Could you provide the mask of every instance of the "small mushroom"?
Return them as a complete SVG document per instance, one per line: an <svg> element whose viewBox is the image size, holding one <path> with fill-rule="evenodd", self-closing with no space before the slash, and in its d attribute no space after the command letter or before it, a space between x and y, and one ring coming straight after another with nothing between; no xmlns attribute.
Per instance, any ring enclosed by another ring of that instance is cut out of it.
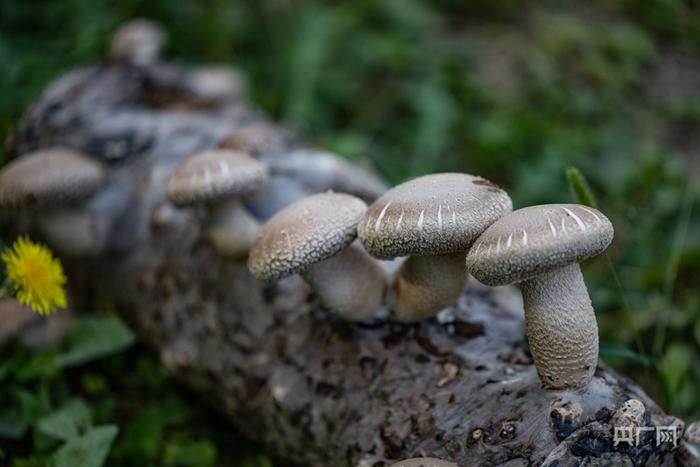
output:
<svg viewBox="0 0 700 467"><path fill-rule="evenodd" d="M360 321L372 318L382 304L386 284L385 273L379 262L370 257L355 240L357 223L366 210L366 204L361 200L348 194L324 193L310 196L294 203L281 210L264 225L254 245L249 258L249 269L256 278L269 282L275 281L291 274L299 272L315 291L322 304L337 316L350 321Z"/></svg>
<svg viewBox="0 0 700 467"><path fill-rule="evenodd" d="M187 79L188 85L194 93L203 98L215 101L234 100L240 99L244 97L246 93L246 87L244 79L236 70L229 66L223 65L206 65L194 69L188 72Z"/></svg>
<svg viewBox="0 0 700 467"><path fill-rule="evenodd" d="M392 464L390 467L457 467L457 464L452 463L447 461L435 458L412 458Z"/></svg>
<svg viewBox="0 0 700 467"><path fill-rule="evenodd" d="M397 186L387 192L371 205L358 227L359 237L369 253L378 258L389 259L401 256L412 255L400 268L394 284L395 302L393 311L396 318L401 321L411 322L434 316L445 307L455 302L464 289L466 281L464 257L474 241L488 226L512 209L511 201L507 194L497 186L482 178L460 173L445 173L420 177Z"/></svg>
<svg viewBox="0 0 700 467"><path fill-rule="evenodd" d="M276 155L283 151L286 138L282 129L276 128L265 122L253 122L233 130L224 136L219 144L219 148L239 151L247 153L257 157L265 157L271 154Z"/></svg>
<svg viewBox="0 0 700 467"><path fill-rule="evenodd" d="M258 221L241 205L240 198L254 192L264 184L268 177L268 171L265 165L240 152L225 150L210 150L195 154L178 165L168 180L166 194L169 201L178 206L205 204L209 207L209 220L206 233L219 253L225 256L238 257L247 255L260 227Z"/></svg>
<svg viewBox="0 0 700 467"><path fill-rule="evenodd" d="M493 286L520 282L524 301L526 327L533 359L543 385L548 388L578 388L586 386L593 376L598 360L598 330L594 312L578 263L605 250L611 242L614 233L612 224L603 214L593 208L569 204L551 204L524 208L507 215L489 227L475 243L467 257L467 266L470 273L483 283Z"/></svg>
<svg viewBox="0 0 700 467"><path fill-rule="evenodd" d="M159 61L163 47L166 41L166 35L162 28L155 22L141 18L132 20L119 27L112 37L110 45L109 57L112 61L129 63L135 65L151 65Z"/></svg>
<svg viewBox="0 0 700 467"><path fill-rule="evenodd" d="M7 209L38 208L40 215L36 217L39 228L52 246L61 253L67 255L78 256L95 253L99 250L102 240L90 215L82 209L79 202L95 193L105 177L104 169L101 164L80 153L65 148L50 148L36 151L20 157L8 163L0 172L0 207Z"/></svg>

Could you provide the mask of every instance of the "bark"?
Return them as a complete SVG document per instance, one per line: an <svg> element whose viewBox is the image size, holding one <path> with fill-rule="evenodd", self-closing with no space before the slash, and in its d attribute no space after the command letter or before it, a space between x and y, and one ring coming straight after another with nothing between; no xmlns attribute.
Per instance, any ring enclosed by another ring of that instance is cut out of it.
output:
<svg viewBox="0 0 700 467"><path fill-rule="evenodd" d="M422 455L440 457L464 466L589 465L674 465L674 451L669 444L657 446L649 439L640 447L612 443L612 419L624 418L620 408L629 398L641 400L646 410L634 423L650 426L683 423L667 415L642 390L604 366L598 366L592 384L580 391L543 391L524 340L522 306L514 289L487 289L473 281L457 302L437 318L413 325L381 324L361 326L338 321L322 309L306 284L297 276L266 287L252 279L243 262L227 261L217 256L202 234L206 213L198 209L177 210L163 200L165 180L176 163L196 151L214 147L231 131L251 122L263 123L277 138L258 156L272 165L273 181L264 193L246 202L262 221L290 200L328 188L354 193L370 201L384 186L367 171L303 148L295 139L240 100L212 101L183 86L182 71L165 64L142 67L100 64L71 72L52 84L23 117L7 147L15 155L40 147L60 145L79 149L109 164L109 180L96 196L79 207L90 219L97 245L91 256L65 257L75 309L112 305L128 319L144 341L160 351L164 365L177 377L207 399L245 435L262 443L277 460L307 466L383 466L399 459ZM33 232L37 213L23 212L11 216L14 228Z"/></svg>

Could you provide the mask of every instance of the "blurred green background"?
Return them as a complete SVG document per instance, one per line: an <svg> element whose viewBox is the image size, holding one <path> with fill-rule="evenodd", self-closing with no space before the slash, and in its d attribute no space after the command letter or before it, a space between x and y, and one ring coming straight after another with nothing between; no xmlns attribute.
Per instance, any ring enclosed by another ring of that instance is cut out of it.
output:
<svg viewBox="0 0 700 467"><path fill-rule="evenodd" d="M111 33L122 22L138 15L159 21L170 32L169 57L186 64L233 63L248 77L254 101L275 119L299 131L308 141L355 160L370 161L392 184L429 171L463 171L491 178L509 191L516 206L577 200L566 178L566 168L577 166L589 182L600 209L614 221L617 238L607 254L584 264L584 272L600 322L602 358L639 383L669 412L689 420L700 417L700 211L700 9L694 2L679 0L544 1L488 0L383 0L379 1L207 0L4 0L0 1L0 134L4 137L25 108L51 79L73 66L102 58ZM118 426L119 433L109 452L108 465L271 466L253 445L232 441L229 428L165 379L153 354L121 342L107 352L90 354L81 365L61 366L55 360L75 343L37 353L16 346L4 350L0 366L0 400L20 400L12 414L0 414L0 448L19 466L44 465L63 445L46 434L46 418L57 414L75 422L89 417L89 426ZM106 436L86 441L105 444Z"/></svg>

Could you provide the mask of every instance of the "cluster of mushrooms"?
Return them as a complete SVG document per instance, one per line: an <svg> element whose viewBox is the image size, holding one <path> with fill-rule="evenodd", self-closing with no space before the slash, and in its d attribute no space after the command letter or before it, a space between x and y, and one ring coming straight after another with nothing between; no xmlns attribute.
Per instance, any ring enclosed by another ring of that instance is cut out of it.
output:
<svg viewBox="0 0 700 467"><path fill-rule="evenodd" d="M578 263L607 249L614 235L610 220L593 208L571 204L538 205L512 211L512 203L507 193L487 179L458 172L421 176L390 189L369 206L356 195L328 192L286 202L262 227L241 201L270 182L269 167L257 157L269 142L253 125L248 131L236 130L215 149L197 153L180 163L169 177L165 196L176 207L201 206L209 212L205 234L222 257L247 258L250 271L256 278L270 283L299 272L327 310L342 319L359 323L387 318L408 323L428 319L455 302L465 288L468 273L488 286L521 283L530 348L542 385L550 389L586 387L596 369L598 354L598 332L595 316ZM38 206L37 225L58 251L66 255L95 254L101 250L110 226L95 224L94 218L86 214L80 203L97 191L107 178L102 164L83 154L63 148L48 148L17 158L0 170L0 208ZM157 59L163 39L151 23L135 23L113 38L111 58L127 57L130 61L148 63ZM397 270L382 261L406 257Z"/></svg>
<svg viewBox="0 0 700 467"><path fill-rule="evenodd" d="M224 147L198 153L181 162L168 178L166 198L177 207L200 206L208 211L205 235L222 257L248 259L249 270L256 278L269 283L299 272L326 309L342 320L368 322L386 318L411 324L434 316L457 300L465 288L468 272L487 286L521 283L529 347L544 388L584 388L592 378L598 360L598 332L596 319L578 263L605 250L614 238L611 222L594 208L572 204L537 205L513 211L508 193L484 178L460 173L430 174L393 187L368 207L363 200L349 194L330 192L315 194L292 202L277 212L262 227L241 201L268 183L268 165L250 156L249 148L229 142ZM32 203L42 206L37 226L65 255L95 250L94 228L75 203L95 192L106 178L101 164L84 155L65 149L45 149L16 159L0 170L0 207L21 207ZM397 269L380 260L407 257Z"/></svg>
<svg viewBox="0 0 700 467"><path fill-rule="evenodd" d="M238 150L220 149L196 154L176 168L168 183L167 196L176 205L204 204L210 210L208 236L221 255L248 258L249 269L256 278L269 283L299 272L327 310L341 319L363 323L388 315L393 320L410 323L430 318L457 300L465 288L468 273L489 286L521 283L530 348L542 383L547 388L578 388L587 385L596 369L598 354L598 332L595 316L578 263L605 250L613 239L613 228L608 218L593 208L571 204L540 205L512 211L512 203L506 192L486 179L462 173L445 173L422 176L394 187L370 205L350 194L330 192L315 194L289 204L260 227L239 201L265 183L266 166ZM380 261L408 257L395 272Z"/></svg>

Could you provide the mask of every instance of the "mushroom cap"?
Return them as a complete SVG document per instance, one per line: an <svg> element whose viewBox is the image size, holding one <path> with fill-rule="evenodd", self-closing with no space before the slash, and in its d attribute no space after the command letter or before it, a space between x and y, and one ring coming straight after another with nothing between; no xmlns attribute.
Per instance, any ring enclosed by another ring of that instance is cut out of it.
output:
<svg viewBox="0 0 700 467"><path fill-rule="evenodd" d="M279 135L279 130L275 129L272 125L262 122L254 122L235 129L228 133L219 144L219 148L242 151L254 155L261 155L271 151L273 152L279 149L283 138Z"/></svg>
<svg viewBox="0 0 700 467"><path fill-rule="evenodd" d="M0 207L7 208L20 208L36 204L43 205L55 205L67 203L89 196L97 190L105 175L104 169L101 164L80 153L65 148L49 148L36 151L25 155L11 161L0 171Z"/></svg>
<svg viewBox="0 0 700 467"><path fill-rule="evenodd" d="M424 176L402 183L387 192L371 205L358 227L358 234L367 251L374 256L385 259L409 255L436 255L467 251L479 235L491 224L512 209L512 203L507 193L491 182L483 178L460 173L444 173Z"/></svg>
<svg viewBox="0 0 700 467"><path fill-rule="evenodd" d="M457 467L457 465L453 463L439 459L435 458L412 458L392 464L390 467Z"/></svg>
<svg viewBox="0 0 700 467"><path fill-rule="evenodd" d="M244 196L257 190L268 179L268 170L266 165L241 152L228 150L208 150L194 155L178 165L168 180L166 191L167 198L175 205L184 205L217 201L232 197Z"/></svg>
<svg viewBox="0 0 700 467"><path fill-rule="evenodd" d="M188 82L191 89L197 94L205 98L215 99L234 99L241 98L245 93L245 83L241 75L234 68L224 65L206 65L191 70L188 74Z"/></svg>
<svg viewBox="0 0 700 467"><path fill-rule="evenodd" d="M598 210L585 206L573 204L551 204L523 208L503 217L488 228L474 244L467 256L467 266L470 273L480 281L488 285L502 285L526 280L541 274L555 270L599 254L609 246L613 238L614 230L610 221Z"/></svg>
<svg viewBox="0 0 700 467"><path fill-rule="evenodd" d="M253 275L258 279L270 282L294 273L302 271L312 264L322 261L336 254L351 243L357 237L356 228L357 224L367 208L363 201L351 195L330 192L309 196L286 207L273 216L261 229L250 253L248 266Z"/></svg>
<svg viewBox="0 0 700 467"><path fill-rule="evenodd" d="M166 34L162 28L156 23L150 20L142 18L138 18L130 21L120 26L111 39L109 55L112 60L121 61L125 61L139 65L149 65L157 62L166 41Z"/></svg>

